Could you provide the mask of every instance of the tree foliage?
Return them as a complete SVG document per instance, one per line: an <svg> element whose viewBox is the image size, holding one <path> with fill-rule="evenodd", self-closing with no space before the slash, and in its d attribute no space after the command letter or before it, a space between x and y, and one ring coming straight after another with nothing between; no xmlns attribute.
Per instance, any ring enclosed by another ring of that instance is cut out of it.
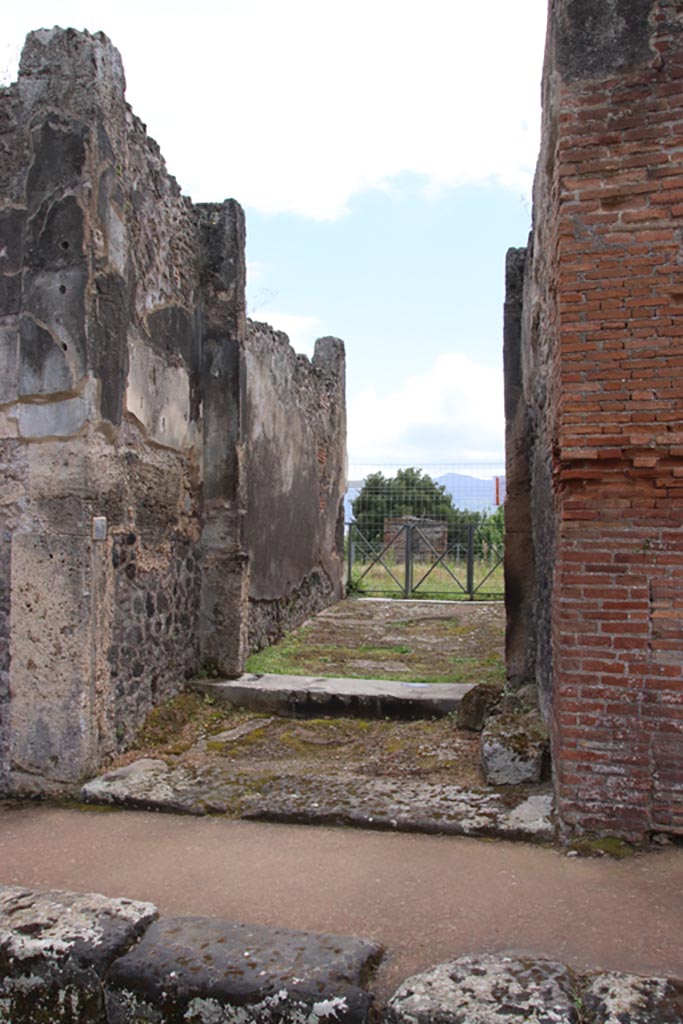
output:
<svg viewBox="0 0 683 1024"><path fill-rule="evenodd" d="M477 537L480 544L485 551L496 551L500 554L502 554L504 543L504 506L500 504L492 514L484 514L481 524L477 532Z"/></svg>
<svg viewBox="0 0 683 1024"><path fill-rule="evenodd" d="M482 513L464 510L454 506L452 497L444 487L418 468L411 468L399 469L394 477L386 477L380 472L369 475L352 504L353 515L359 532L373 546L382 544L386 519L409 516L447 522L449 543L453 542L469 523L479 525L483 520Z"/></svg>

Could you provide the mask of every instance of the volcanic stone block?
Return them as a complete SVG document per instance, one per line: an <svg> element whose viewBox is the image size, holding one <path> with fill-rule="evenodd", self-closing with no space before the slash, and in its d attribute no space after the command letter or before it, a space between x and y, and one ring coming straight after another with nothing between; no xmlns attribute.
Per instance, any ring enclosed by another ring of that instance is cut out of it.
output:
<svg viewBox="0 0 683 1024"><path fill-rule="evenodd" d="M577 1024L578 1019L574 1006L573 978L567 968L559 963L482 955L478 957L465 957L440 964L421 974L411 977L400 986L389 1002L386 1020L392 1024L468 1024L517 1024L521 1021L531 1021L535 1024Z"/></svg>
<svg viewBox="0 0 683 1024"><path fill-rule="evenodd" d="M683 984L663 978L647 978L617 973L605 973L594 978L581 999L587 1020L607 1024L681 1024L683 1020Z"/></svg>
<svg viewBox="0 0 683 1024"><path fill-rule="evenodd" d="M102 982L109 966L115 958L126 951L156 916L156 908L150 904L121 899L111 899L95 894L77 894L55 891L39 893L24 888L0 886L0 1020L18 1024L77 1024L105 1021Z"/></svg>
<svg viewBox="0 0 683 1024"><path fill-rule="evenodd" d="M537 783L541 781L548 748L547 732L537 712L528 712L524 714L501 714L489 719L483 730L481 740L481 763L487 782L492 785L513 785Z"/></svg>
<svg viewBox="0 0 683 1024"><path fill-rule="evenodd" d="M502 696L503 690L502 685L480 684L467 691L463 696L458 707L457 722L458 727L472 731L480 732L488 719L495 711L499 704Z"/></svg>
<svg viewBox="0 0 683 1024"><path fill-rule="evenodd" d="M189 917L164 919L150 927L140 944L114 964L109 974L105 998L109 1024L126 1024L130 1019L170 1024L238 1021L242 1024L279 1024L288 1020L293 1022L349 1024L367 1021L372 999L363 987L369 970L381 955L381 947L363 940L234 923L216 919Z"/></svg>

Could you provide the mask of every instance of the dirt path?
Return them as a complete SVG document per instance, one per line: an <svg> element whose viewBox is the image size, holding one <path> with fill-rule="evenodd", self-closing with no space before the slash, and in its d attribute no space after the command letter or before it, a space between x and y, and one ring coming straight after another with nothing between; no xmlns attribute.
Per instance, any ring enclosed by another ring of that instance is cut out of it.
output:
<svg viewBox="0 0 683 1024"><path fill-rule="evenodd" d="M502 602L451 602L374 600L350 598L331 607L274 646L252 657L247 665L250 671L292 674L404 680L419 682L503 682L505 613Z"/></svg>
<svg viewBox="0 0 683 1024"><path fill-rule="evenodd" d="M683 976L683 849L671 848L621 861L569 858L559 852L520 844L323 828L295 827L136 812L76 811L28 804L16 809L0 804L0 882L45 888L55 887L152 900L167 914L202 914L249 922L372 937L386 945L388 955L373 986L383 1000L404 977L446 958L470 952L515 950L566 960L570 965Z"/></svg>
<svg viewBox="0 0 683 1024"><path fill-rule="evenodd" d="M323 773L394 778L418 778L423 781L473 787L485 782L479 768L478 735L457 730L453 719L405 722L351 719L293 721L245 711L230 711L189 693L153 711L134 748L105 767L120 766L142 757L163 758L171 767L182 766L194 771L214 767L262 782L268 776L294 775L306 778ZM330 608L280 642L250 660L250 671L351 677L392 678L414 681L492 682L504 679L504 609L502 603L470 603L347 599Z"/></svg>

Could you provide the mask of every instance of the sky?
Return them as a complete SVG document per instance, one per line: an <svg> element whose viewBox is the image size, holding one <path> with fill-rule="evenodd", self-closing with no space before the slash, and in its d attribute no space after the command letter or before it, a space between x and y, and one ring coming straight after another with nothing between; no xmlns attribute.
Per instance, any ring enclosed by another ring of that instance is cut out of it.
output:
<svg viewBox="0 0 683 1024"><path fill-rule="evenodd" d="M420 0L271 0L201 0L157 3L153 0L4 0L0 80L12 81L24 37L31 29L58 25L106 32L123 55L129 102L160 146L170 172L195 202L239 199L247 218L248 315L287 332L296 351L311 355L315 338L333 334L346 342L349 476L366 466L493 464L503 460L502 319L505 250L525 244L530 226L530 192L539 145L540 89L547 0Z"/></svg>

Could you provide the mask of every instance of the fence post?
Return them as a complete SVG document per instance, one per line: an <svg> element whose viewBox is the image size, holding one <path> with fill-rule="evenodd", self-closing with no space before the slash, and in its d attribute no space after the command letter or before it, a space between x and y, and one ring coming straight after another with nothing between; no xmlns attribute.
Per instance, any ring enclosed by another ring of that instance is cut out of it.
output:
<svg viewBox="0 0 683 1024"><path fill-rule="evenodd" d="M475 525L469 522L467 529L468 529L467 538L467 590L470 600L474 600L474 537Z"/></svg>
<svg viewBox="0 0 683 1024"><path fill-rule="evenodd" d="M347 591L352 587L352 577L354 557L353 523L349 523L348 532L347 566Z"/></svg>
<svg viewBox="0 0 683 1024"><path fill-rule="evenodd" d="M412 534L413 528L412 524L405 524L406 533L405 544L405 569L404 596L408 598L412 590Z"/></svg>

